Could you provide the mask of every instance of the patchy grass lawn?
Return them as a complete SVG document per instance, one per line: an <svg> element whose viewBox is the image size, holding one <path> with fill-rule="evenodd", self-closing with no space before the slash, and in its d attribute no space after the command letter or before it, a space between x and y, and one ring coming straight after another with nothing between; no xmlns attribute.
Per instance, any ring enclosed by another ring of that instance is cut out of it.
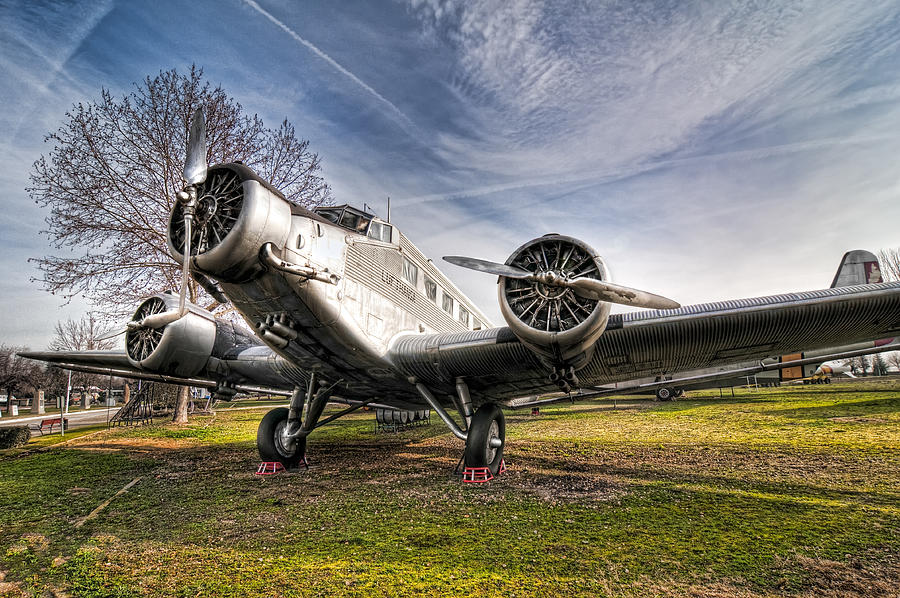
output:
<svg viewBox="0 0 900 598"><path fill-rule="evenodd" d="M900 584L900 384L861 383L772 389L720 399L718 392L698 393L672 404L625 398L615 410L609 402L543 408L540 417L508 411L508 473L485 485L464 485L450 475L463 447L437 422L399 434L374 434L374 414L361 412L317 432L310 441L311 470L294 474L256 477L255 433L264 410L242 410L195 418L188 426L157 425L95 433L49 449L0 456L0 586L0 594L100 596L173 595L181 596L432 595L503 596L896 596ZM91 519L84 517L111 497L111 502ZM137 478L130 490L114 495Z"/></svg>

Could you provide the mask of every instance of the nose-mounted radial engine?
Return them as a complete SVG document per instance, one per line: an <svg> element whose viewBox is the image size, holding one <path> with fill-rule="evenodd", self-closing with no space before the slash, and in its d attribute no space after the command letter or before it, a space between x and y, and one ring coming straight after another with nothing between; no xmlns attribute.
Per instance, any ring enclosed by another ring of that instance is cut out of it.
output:
<svg viewBox="0 0 900 598"><path fill-rule="evenodd" d="M240 282L251 278L262 270L259 254L259 248L269 242L278 247L284 246L290 231L291 214L290 205L282 195L245 166L235 163L212 166L205 180L195 187L196 199L194 205L179 200L173 208L168 229L169 250L174 259L183 262L186 232L185 217L188 210L193 209L193 225L191 229L191 261L195 274L200 271L230 282Z"/></svg>
<svg viewBox="0 0 900 598"><path fill-rule="evenodd" d="M612 303L659 309L671 309L679 307L678 303L658 295L610 283L608 270L604 261L589 245L575 238L556 234L550 234L529 241L514 251L504 264L457 256L446 256L444 260L459 266L498 275L498 296L502 315L513 333L548 366L550 380L567 392L578 385L577 371L590 361L595 343L606 328Z"/></svg>

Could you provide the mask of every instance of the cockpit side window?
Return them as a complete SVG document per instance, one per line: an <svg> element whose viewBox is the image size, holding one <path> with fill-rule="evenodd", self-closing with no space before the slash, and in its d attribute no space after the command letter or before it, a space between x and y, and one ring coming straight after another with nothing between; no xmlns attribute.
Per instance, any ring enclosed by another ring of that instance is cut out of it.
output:
<svg viewBox="0 0 900 598"><path fill-rule="evenodd" d="M343 208L316 208L315 213L329 221L338 224L340 220Z"/></svg>
<svg viewBox="0 0 900 598"><path fill-rule="evenodd" d="M371 219L348 209L345 209L339 224L344 227L354 231L360 234L366 234Z"/></svg>
<svg viewBox="0 0 900 598"><path fill-rule="evenodd" d="M376 221L372 221L369 227L368 234L369 237L383 242L390 243L392 240L392 229L391 225Z"/></svg>

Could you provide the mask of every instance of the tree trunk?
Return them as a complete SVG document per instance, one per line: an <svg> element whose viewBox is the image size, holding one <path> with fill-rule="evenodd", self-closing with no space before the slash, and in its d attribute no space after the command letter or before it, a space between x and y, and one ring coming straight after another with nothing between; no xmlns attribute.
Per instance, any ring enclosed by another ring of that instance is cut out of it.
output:
<svg viewBox="0 0 900 598"><path fill-rule="evenodd" d="M182 424L188 423L188 405L190 398L190 390L188 386L181 386L179 389L175 404L173 419L172 422Z"/></svg>

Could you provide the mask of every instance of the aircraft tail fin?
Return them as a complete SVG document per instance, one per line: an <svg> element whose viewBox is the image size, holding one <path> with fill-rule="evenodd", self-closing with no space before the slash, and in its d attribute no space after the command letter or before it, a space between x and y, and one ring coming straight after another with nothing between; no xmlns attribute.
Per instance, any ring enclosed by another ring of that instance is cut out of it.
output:
<svg viewBox="0 0 900 598"><path fill-rule="evenodd" d="M864 250L853 250L844 254L843 258L832 283L831 288L883 282L882 274L877 257L871 252Z"/></svg>

